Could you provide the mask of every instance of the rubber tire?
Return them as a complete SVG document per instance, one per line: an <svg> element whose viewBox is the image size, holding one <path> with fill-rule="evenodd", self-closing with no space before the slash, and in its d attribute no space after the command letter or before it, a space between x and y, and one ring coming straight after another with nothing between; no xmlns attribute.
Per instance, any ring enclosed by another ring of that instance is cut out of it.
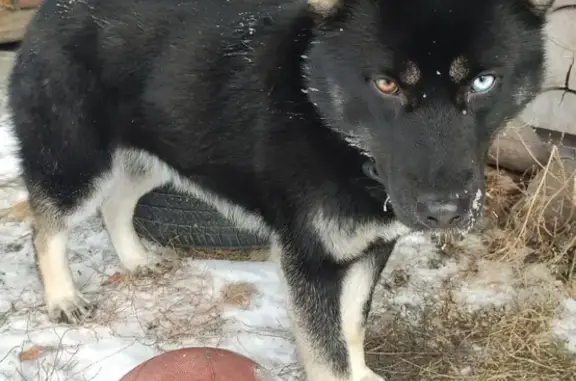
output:
<svg viewBox="0 0 576 381"><path fill-rule="evenodd" d="M134 218L134 226L139 235L154 242L179 248L224 249L255 249L269 246L269 240L238 228L228 219L211 206L202 201L188 195L177 192L170 187L162 187L154 190L143 196L139 201L135 209Z"/></svg>

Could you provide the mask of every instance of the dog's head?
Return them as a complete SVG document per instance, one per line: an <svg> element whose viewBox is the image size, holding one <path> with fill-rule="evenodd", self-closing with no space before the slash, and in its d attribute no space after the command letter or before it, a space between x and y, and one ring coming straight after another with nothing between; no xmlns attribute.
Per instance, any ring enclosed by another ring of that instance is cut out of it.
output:
<svg viewBox="0 0 576 381"><path fill-rule="evenodd" d="M415 229L468 229L480 212L484 197L484 168L486 155L494 135L507 119L516 116L540 89L543 67L543 15L525 0L341 0L341 4L331 0L323 1L335 4L332 12L328 12L329 7L321 8L325 18L304 58L303 68L308 84L308 94L328 124L373 161L375 172L387 191L394 211L403 223ZM308 0L315 4L324 0Z"/></svg>

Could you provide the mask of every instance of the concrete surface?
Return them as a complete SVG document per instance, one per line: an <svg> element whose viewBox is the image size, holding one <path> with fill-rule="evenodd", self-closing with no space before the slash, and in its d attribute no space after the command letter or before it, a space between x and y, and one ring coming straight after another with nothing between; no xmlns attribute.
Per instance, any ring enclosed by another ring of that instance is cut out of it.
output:
<svg viewBox="0 0 576 381"><path fill-rule="evenodd" d="M567 87L569 91L558 90L543 92L531 103L521 115L519 119L529 125L576 135L576 0L556 0L549 12L547 25L545 29L547 37L546 42L546 75L545 88L562 88Z"/></svg>

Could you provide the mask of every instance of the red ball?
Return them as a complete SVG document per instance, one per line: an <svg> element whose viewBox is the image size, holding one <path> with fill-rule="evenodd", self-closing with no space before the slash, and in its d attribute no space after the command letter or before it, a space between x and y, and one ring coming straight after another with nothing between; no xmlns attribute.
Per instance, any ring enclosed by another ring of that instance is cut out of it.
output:
<svg viewBox="0 0 576 381"><path fill-rule="evenodd" d="M263 368L249 358L228 350L215 348L199 347L197 348L185 348L167 352L152 358L137 366L124 376L120 381L264 381L273 380Z"/></svg>

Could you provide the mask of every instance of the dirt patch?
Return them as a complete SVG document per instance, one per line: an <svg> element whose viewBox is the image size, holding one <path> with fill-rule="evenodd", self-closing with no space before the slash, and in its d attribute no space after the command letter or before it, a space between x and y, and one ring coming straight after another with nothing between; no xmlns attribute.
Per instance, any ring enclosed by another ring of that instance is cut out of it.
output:
<svg viewBox="0 0 576 381"><path fill-rule="evenodd" d="M222 304L234 306L244 308L249 308L252 302L254 297L258 294L258 290L254 284L245 282L236 282L225 285L221 290L220 295L220 300Z"/></svg>

